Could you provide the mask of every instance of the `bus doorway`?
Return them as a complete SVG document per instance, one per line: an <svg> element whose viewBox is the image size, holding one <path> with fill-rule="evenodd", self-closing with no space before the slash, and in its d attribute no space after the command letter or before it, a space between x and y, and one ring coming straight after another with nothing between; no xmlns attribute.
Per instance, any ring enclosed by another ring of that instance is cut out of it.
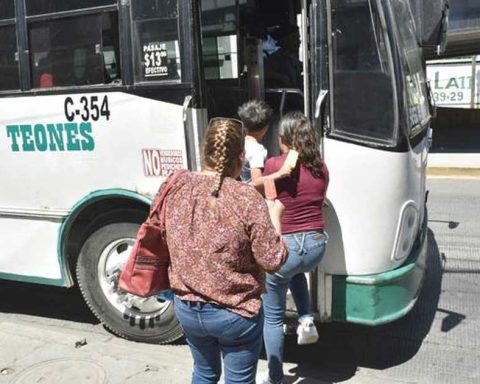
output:
<svg viewBox="0 0 480 384"><path fill-rule="evenodd" d="M237 109L243 103L252 99L264 100L275 110L274 119L264 141L270 155L278 154L277 133L277 124L282 115L289 111L300 110L308 112L304 107L310 105L307 99L309 94L308 67L305 37L308 32L306 27L307 1L293 0L220 0L214 1L202 0L201 5L201 26L206 103L209 118L216 116L237 117Z"/></svg>
<svg viewBox="0 0 480 384"><path fill-rule="evenodd" d="M207 113L209 119L218 116L238 118L237 111L239 106L245 102L253 99L266 101L274 111L273 118L263 142L268 151L268 157L280 154L278 143L278 122L286 112L301 110L309 116L310 79L308 45L307 11L310 1L290 0L201 0L201 25L203 64ZM287 314L295 316L296 312L292 297L288 294L287 305ZM311 301L315 309L317 305L317 290L315 284L310 284ZM316 277L312 275L308 281L316 281Z"/></svg>

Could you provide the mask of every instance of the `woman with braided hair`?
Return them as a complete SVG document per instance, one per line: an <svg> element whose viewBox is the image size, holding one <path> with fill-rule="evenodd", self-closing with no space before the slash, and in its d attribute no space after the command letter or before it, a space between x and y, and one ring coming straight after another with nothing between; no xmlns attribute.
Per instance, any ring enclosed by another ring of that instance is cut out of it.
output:
<svg viewBox="0 0 480 384"><path fill-rule="evenodd" d="M272 273L278 270L286 260L287 250L281 240L280 221L283 207L279 202L267 204L260 194L252 187L236 180L240 173L243 163L244 131L241 121L224 118L217 118L210 121L206 135L203 152L203 169L199 172L189 172L179 177L179 186L173 194L169 194L166 206L166 236L171 258L170 282L174 295L175 311L183 329L194 360L192 383L217 383L222 373L222 356L223 360L225 383L255 383L256 369L262 342L263 318L261 295L265 288L265 271Z"/></svg>

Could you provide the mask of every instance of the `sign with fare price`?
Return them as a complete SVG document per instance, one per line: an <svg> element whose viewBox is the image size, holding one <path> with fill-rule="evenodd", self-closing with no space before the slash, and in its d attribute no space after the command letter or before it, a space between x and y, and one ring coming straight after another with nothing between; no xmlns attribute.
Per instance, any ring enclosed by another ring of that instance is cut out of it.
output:
<svg viewBox="0 0 480 384"><path fill-rule="evenodd" d="M165 43L155 42L143 44L144 73L144 77L157 77L168 76L168 55Z"/></svg>

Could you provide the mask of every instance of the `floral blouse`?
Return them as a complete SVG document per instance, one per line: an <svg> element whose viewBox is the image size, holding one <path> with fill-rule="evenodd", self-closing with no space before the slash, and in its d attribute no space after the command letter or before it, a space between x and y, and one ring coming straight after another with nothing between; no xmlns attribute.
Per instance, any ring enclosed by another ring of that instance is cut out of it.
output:
<svg viewBox="0 0 480 384"><path fill-rule="evenodd" d="M172 289L180 300L198 301L214 303L245 317L253 317L259 313L261 306L260 294L264 291L265 271L272 273L278 270L286 260L287 250L281 239L275 232L270 220L267 207L263 198L253 187L230 178L224 178L218 198L211 197L211 189L215 181L214 176L189 172L180 177L174 190L167 196L166 211L166 237L170 252L171 264L169 276ZM212 200L216 200L216 207L212 207Z"/></svg>

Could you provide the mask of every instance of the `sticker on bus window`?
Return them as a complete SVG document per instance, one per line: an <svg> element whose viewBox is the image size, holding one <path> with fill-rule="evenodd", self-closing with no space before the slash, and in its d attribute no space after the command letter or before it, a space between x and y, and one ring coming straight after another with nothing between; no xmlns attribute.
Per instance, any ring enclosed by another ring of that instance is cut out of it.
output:
<svg viewBox="0 0 480 384"><path fill-rule="evenodd" d="M143 45L144 73L144 78L159 77L169 76L168 59L168 53L166 43L156 42L148 42Z"/></svg>
<svg viewBox="0 0 480 384"><path fill-rule="evenodd" d="M183 161L183 154L181 150L170 150L148 149L143 149L142 154L145 176L167 176L171 173L176 170L185 168Z"/></svg>

